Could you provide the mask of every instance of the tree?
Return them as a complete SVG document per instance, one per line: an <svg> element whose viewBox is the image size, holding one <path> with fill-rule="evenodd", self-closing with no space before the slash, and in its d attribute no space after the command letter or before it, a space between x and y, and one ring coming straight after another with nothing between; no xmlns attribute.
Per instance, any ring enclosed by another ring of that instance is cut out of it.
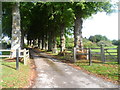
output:
<svg viewBox="0 0 120 90"><path fill-rule="evenodd" d="M118 40L112 40L112 44L114 45L118 45Z"/></svg>
<svg viewBox="0 0 120 90"><path fill-rule="evenodd" d="M12 17L12 35L11 48L13 52L12 55L12 57L16 57L16 52L15 51L16 49L20 49L21 39L21 34L20 21L20 13L19 8L20 4L17 2L13 4L12 15L13 19Z"/></svg>
<svg viewBox="0 0 120 90"><path fill-rule="evenodd" d="M79 48L82 50L83 49L82 38L82 27L83 19L85 19L91 16L93 15L91 14L95 14L100 11L100 12L104 11L108 13L109 12L111 12L112 3L111 5L109 2L80 2L76 3L77 2L73 3L73 8L75 15L75 24L74 29L75 27L74 32L74 39L75 39L74 43L74 47Z"/></svg>
<svg viewBox="0 0 120 90"><path fill-rule="evenodd" d="M90 41L95 42L96 42L96 37L92 36L90 36L89 39Z"/></svg>
<svg viewBox="0 0 120 90"><path fill-rule="evenodd" d="M68 28L74 27L75 28L71 30L74 30L74 45L75 47L83 49L82 38L82 27L83 19L87 19L89 17L93 14L95 14L99 11L104 11L109 12L111 6L110 5L108 2L78 2L70 3L72 2L66 3L61 3L39 2L30 2L28 3L24 2L20 4L21 6L20 5L21 22L21 36L22 36L20 41L22 41L21 43L25 42L23 40L22 42L24 36L27 36L28 42L29 43L31 43L33 40L33 44L35 44L34 42L38 41L38 43L42 42L42 48L46 47L48 42L48 49L51 50L52 48L56 48L56 38L60 37L60 40L61 50L62 52L65 48L65 35L70 32ZM10 23L9 21L9 25L10 27ZM22 43L21 48L23 45ZM40 46L40 44L37 45ZM9 18L10 20L10 15ZM20 18L18 21L19 22ZM6 18L5 20L7 20ZM15 27L17 27L16 25ZM8 18L8 15L7 16Z"/></svg>
<svg viewBox="0 0 120 90"><path fill-rule="evenodd" d="M90 41L98 43L96 42L98 42L102 40L109 41L109 40L106 36L98 35L93 35L95 36L90 36L89 39Z"/></svg>
<svg viewBox="0 0 120 90"><path fill-rule="evenodd" d="M100 46L102 45L107 46L112 46L112 42L110 41L109 41L102 40L98 42L97 45Z"/></svg>
<svg viewBox="0 0 120 90"><path fill-rule="evenodd" d="M3 35L5 35L9 37L10 39L12 37L12 33L11 35L12 31L12 4L14 3L10 3L2 2L2 10L3 14L2 19L2 31Z"/></svg>

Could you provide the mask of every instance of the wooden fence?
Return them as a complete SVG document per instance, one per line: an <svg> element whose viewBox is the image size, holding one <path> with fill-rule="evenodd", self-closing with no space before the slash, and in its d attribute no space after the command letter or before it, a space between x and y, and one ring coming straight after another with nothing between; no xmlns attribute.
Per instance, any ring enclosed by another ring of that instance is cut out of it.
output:
<svg viewBox="0 0 120 90"><path fill-rule="evenodd" d="M94 55L99 55L100 62L101 60L103 63L107 61L107 62L110 61L114 61L119 63L120 65L120 46L117 47L119 48L104 48L102 45L100 48L85 48L83 49L87 52L85 53L78 53L76 48L74 46L73 53L73 61L71 62L76 62L77 58L75 57L78 55L86 55L86 56L89 61L90 66L92 64L92 60ZM100 51L98 52L94 52L96 51L93 51L98 49ZM116 52L114 51L115 52L112 51L112 52L108 50L115 50L116 50ZM110 58L107 58L108 57Z"/></svg>
<svg viewBox="0 0 120 90"><path fill-rule="evenodd" d="M27 65L27 61L29 58L29 50L24 49L22 50L16 50L16 58L21 57L23 57L24 61L24 65ZM10 52L10 55L2 55L1 53L0 57L6 57L11 58L11 54L12 50L2 49L0 49L0 52L8 52L6 51ZM17 54L18 52L18 56Z"/></svg>

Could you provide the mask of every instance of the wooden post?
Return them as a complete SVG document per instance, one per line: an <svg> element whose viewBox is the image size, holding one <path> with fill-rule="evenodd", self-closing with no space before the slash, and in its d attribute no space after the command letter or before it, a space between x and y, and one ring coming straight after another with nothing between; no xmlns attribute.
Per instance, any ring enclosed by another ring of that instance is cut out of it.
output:
<svg viewBox="0 0 120 90"><path fill-rule="evenodd" d="M76 47L74 47L73 52L73 63L77 62L76 61Z"/></svg>
<svg viewBox="0 0 120 90"><path fill-rule="evenodd" d="M118 60L118 64L120 64L120 46L119 44L117 50Z"/></svg>
<svg viewBox="0 0 120 90"><path fill-rule="evenodd" d="M16 70L20 69L19 68L19 51L20 50L16 49Z"/></svg>
<svg viewBox="0 0 120 90"><path fill-rule="evenodd" d="M24 65L27 65L27 61L26 54L26 49L24 49Z"/></svg>
<svg viewBox="0 0 120 90"><path fill-rule="evenodd" d="M87 60L89 60L89 49L87 47L86 51L87 55Z"/></svg>
<svg viewBox="0 0 120 90"><path fill-rule="evenodd" d="M105 58L104 47L105 46L101 45L101 61L103 61L103 64L105 62Z"/></svg>
<svg viewBox="0 0 120 90"><path fill-rule="evenodd" d="M89 65L92 65L91 54L91 49L89 47L89 53L88 51L89 55Z"/></svg>

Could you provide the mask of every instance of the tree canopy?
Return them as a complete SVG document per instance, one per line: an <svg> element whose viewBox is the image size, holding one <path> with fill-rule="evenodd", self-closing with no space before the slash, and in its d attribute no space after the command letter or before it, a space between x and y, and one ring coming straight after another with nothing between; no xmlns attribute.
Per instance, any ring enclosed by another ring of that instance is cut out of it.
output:
<svg viewBox="0 0 120 90"><path fill-rule="evenodd" d="M59 36L60 38L60 43L61 51L63 51L63 49L65 49L65 35L66 36L72 32L74 31L74 45L75 47L79 46L79 48L81 48L82 42L82 29L83 19L87 19L89 17L93 15L91 14L96 14L97 12L101 12L103 11L107 13L113 12L112 11L112 4L109 2L86 2L82 1L84 2L63 2L65 3L59 2L21 2L20 5L21 24L21 36L27 36L28 41L33 42L30 40L37 40L37 38L40 44L40 41L43 45L41 46L47 46L46 42L48 42L48 47L50 48L55 47L56 39L57 41ZM11 37L12 25L12 5L15 3L11 2L11 3L4 2L3 5L3 10L5 13L5 15L3 15L3 33ZM97 36L93 37L91 35L91 38L90 38L92 42L98 42L101 38L101 36ZM108 39L106 37L102 37L103 38L102 40ZM52 47L49 47L51 45Z"/></svg>

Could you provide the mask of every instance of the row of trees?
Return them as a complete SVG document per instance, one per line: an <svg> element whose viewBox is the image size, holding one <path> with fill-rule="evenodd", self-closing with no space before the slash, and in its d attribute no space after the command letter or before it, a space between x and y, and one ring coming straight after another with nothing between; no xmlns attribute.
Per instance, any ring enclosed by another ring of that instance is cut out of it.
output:
<svg viewBox="0 0 120 90"><path fill-rule="evenodd" d="M91 36L87 39L86 37L83 39L84 47L89 47L90 48L97 47L103 45L108 47L116 45L119 45L120 43L120 41L118 40L111 40L106 37L107 36L97 35L93 35L95 36Z"/></svg>
<svg viewBox="0 0 120 90"><path fill-rule="evenodd" d="M109 40L106 36L98 35L93 35L95 36L91 36L90 35L89 40L96 43L102 40L108 41Z"/></svg>
<svg viewBox="0 0 120 90"><path fill-rule="evenodd" d="M8 36L12 37L12 41L11 45L12 49L21 48L23 48L24 40L24 36L27 36L28 44L30 45L33 44L34 46L37 41L40 48L40 44L43 50L44 48L50 50L55 49L57 48L56 41L57 43L56 39L61 38L59 39L60 43L61 53L65 48L65 37L73 31L74 33L74 47L83 49L82 38L82 29L83 19L87 19L89 17L93 14L96 14L99 10L100 12L104 11L108 13L109 13L113 10L111 9L112 5L108 2L63 2L65 3L59 2L60 3L52 2L23 2L19 3L17 2L11 3L7 3L3 3L3 13L4 11L3 20L3 33L8 35ZM12 32L12 36L11 34Z"/></svg>

